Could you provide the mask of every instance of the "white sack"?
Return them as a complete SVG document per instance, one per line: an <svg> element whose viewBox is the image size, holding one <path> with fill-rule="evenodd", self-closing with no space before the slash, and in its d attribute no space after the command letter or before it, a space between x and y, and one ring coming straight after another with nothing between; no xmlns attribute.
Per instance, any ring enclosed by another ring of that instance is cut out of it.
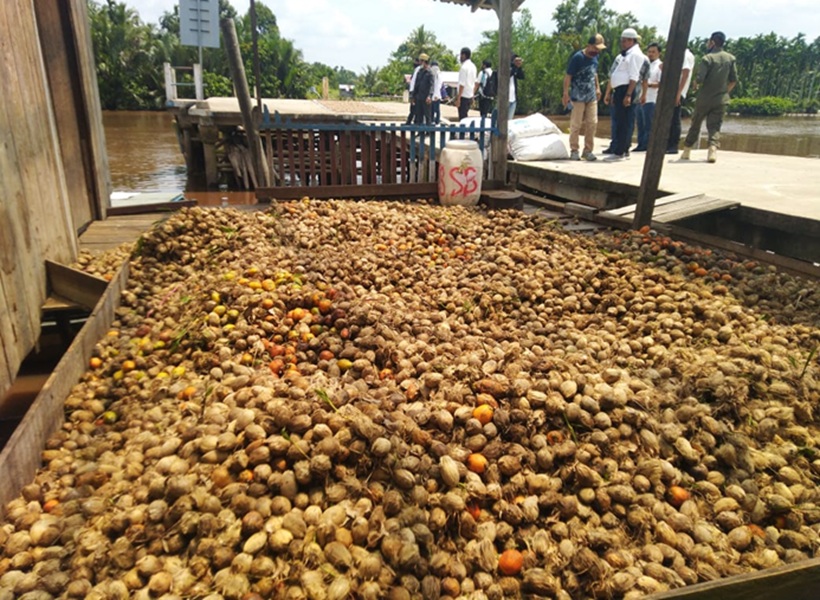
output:
<svg viewBox="0 0 820 600"><path fill-rule="evenodd" d="M527 117L519 119L513 119L508 122L508 142L511 148L521 139L546 135L556 133L560 133L560 129L546 117L538 112Z"/></svg>
<svg viewBox="0 0 820 600"><path fill-rule="evenodd" d="M535 137L519 138L515 144L510 144L510 152L513 156L515 160L522 161L555 160L568 158L568 152L561 135L557 133L550 134Z"/></svg>

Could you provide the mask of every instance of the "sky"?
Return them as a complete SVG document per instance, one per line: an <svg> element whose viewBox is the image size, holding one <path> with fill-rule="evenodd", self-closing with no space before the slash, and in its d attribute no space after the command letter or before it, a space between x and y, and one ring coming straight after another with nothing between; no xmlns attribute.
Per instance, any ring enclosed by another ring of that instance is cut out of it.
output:
<svg viewBox="0 0 820 600"><path fill-rule="evenodd" d="M498 21L493 11L482 10L472 14L468 7L423 0L260 0L275 13L283 37L293 40L307 62L319 62L332 66L342 66L359 73L367 66L379 67L387 63L389 54L419 25L424 25L454 52L463 46L475 47L481 42L483 31L497 28ZM820 36L820 12L817 8L817 0L701 0L697 5L692 31L692 37L707 37L713 30L723 30L729 38L773 32L790 38L803 32L810 41ZM675 0L608 0L605 6L619 12L631 11L642 25L655 26L662 35L667 36ZM535 27L547 34L553 31L552 13L559 0L526 0L523 6L531 11ZM128 5L136 9L144 21L156 23L163 12L174 7L175 0L124 0ZM231 0L239 13L245 13L250 3L246 0Z"/></svg>

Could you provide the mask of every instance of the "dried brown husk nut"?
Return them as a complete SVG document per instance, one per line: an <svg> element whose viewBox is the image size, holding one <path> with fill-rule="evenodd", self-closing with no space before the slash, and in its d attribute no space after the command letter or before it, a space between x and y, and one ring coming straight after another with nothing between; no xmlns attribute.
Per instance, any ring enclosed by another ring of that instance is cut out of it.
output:
<svg viewBox="0 0 820 600"><path fill-rule="evenodd" d="M28 597L147 598L162 591L166 597L406 598L631 597L807 559L818 545L814 448L819 438L811 406L818 393L818 366L806 358L817 328L817 284L680 242L653 231L570 235L538 214L419 204L304 200L261 211L182 209L144 235L137 253L122 249L112 263L83 254L81 268L102 272L128 258L131 273L109 333L93 348L94 365L65 399L67 422L46 444L43 469L5 509L0 534L0 587ZM529 546L520 575L502 576L491 554ZM472 452L488 461L481 474L465 468ZM487 404L493 418L484 424L472 416L476 406ZM334 545L348 549L352 563Z"/></svg>

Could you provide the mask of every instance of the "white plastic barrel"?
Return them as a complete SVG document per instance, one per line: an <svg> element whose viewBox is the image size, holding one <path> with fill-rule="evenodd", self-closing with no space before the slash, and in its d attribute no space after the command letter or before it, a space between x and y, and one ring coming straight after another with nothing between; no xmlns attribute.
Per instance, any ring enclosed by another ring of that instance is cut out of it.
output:
<svg viewBox="0 0 820 600"><path fill-rule="evenodd" d="M477 204L480 196L483 173L483 162L481 153L477 142L472 140L449 140L441 153L439 163L439 180L438 184L439 198L442 205L454 205L473 206Z"/></svg>

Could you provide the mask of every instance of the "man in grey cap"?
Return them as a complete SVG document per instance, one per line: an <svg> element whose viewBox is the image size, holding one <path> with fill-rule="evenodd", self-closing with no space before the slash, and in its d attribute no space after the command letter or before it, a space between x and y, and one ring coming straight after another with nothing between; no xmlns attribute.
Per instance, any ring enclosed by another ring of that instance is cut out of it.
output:
<svg viewBox="0 0 820 600"><path fill-rule="evenodd" d="M634 110L635 90L641 80L641 71L647 60L640 48L638 42L640 37L634 28L627 28L622 32L620 42L622 51L611 76L605 99L605 104L611 104L615 129L613 152L609 159L618 160L626 158L631 144L631 132L634 126Z"/></svg>
<svg viewBox="0 0 820 600"><path fill-rule="evenodd" d="M689 160L692 148L698 140L702 123L706 120L709 146L707 160L711 163L715 163L725 109L729 101L729 96L737 83L737 77L734 56L723 49L726 39L725 33L719 31L712 34L707 44L708 52L703 58L697 73L697 84L700 86L689 131L685 140L681 160Z"/></svg>

